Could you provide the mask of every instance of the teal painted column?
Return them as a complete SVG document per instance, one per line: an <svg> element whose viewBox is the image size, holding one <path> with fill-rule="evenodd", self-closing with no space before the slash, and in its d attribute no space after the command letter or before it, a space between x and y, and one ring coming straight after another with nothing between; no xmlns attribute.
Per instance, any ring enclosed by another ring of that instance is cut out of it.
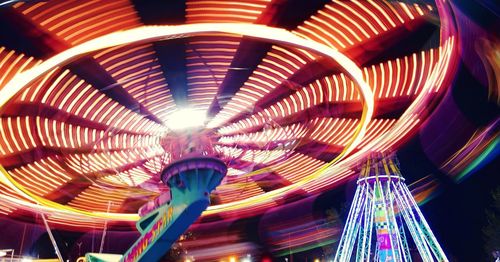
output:
<svg viewBox="0 0 500 262"><path fill-rule="evenodd" d="M202 213L209 206L209 196L211 191L220 183L227 172L227 167L222 161L215 158L207 157L192 157L177 161L169 165L162 173L161 177L163 182L170 186L171 200L163 203L155 209L142 217L137 223L137 228L141 232L141 236L123 256L121 261L158 261L165 255L172 245Z"/></svg>

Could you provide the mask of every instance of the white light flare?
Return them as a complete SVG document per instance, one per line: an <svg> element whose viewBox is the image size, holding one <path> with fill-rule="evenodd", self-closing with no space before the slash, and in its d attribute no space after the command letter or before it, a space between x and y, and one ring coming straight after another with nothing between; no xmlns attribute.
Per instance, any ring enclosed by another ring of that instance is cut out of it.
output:
<svg viewBox="0 0 500 262"><path fill-rule="evenodd" d="M204 111L198 110L191 108L182 108L172 113L167 119L166 125L172 130L177 131L197 128L204 127L206 119L206 114Z"/></svg>

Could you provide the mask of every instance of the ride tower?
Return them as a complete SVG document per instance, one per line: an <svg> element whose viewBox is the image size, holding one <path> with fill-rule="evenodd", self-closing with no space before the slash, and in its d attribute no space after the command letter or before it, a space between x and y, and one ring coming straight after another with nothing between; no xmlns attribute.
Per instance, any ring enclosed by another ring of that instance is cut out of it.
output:
<svg viewBox="0 0 500 262"><path fill-rule="evenodd" d="M137 230L142 234L139 238L123 255L87 253L84 261L91 262L112 262L159 261L169 250L171 246L206 209L210 203L210 194L221 182L227 172L227 165L219 159L214 151L207 134L195 130L181 130L166 137L161 142L164 147L168 147L169 157L169 163L162 171L159 178L169 188L157 197L143 205L138 211L140 218L136 224Z"/></svg>
<svg viewBox="0 0 500 262"><path fill-rule="evenodd" d="M351 261L352 253L356 254L355 261L412 261L412 255L410 251L408 240L412 240L422 261L426 262L437 261L449 261L430 228L407 186L399 168L399 163L394 155L386 156L382 154L372 154L361 167L361 171L357 183L357 188L337 250L334 261L339 262Z"/></svg>

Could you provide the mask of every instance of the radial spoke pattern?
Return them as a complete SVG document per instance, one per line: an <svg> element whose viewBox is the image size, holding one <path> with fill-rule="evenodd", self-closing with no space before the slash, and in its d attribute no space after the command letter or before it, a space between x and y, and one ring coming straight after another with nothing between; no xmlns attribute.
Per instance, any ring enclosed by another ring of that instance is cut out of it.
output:
<svg viewBox="0 0 500 262"><path fill-rule="evenodd" d="M268 43L243 36L226 34L207 34L191 37L114 47L94 52L53 70L31 83L0 109L0 163L18 183L34 194L64 205L92 212L135 213L139 207L165 189L159 182L159 173L171 160L170 147L164 144L171 131L168 125L170 115L184 107L190 107L208 114L204 128L214 150L229 166L228 176L212 195L213 206L257 198L265 193L305 181L337 156L349 143L360 121L363 104L358 88L335 62L311 51L276 43ZM383 151L395 148L411 135L428 114L446 86L453 61L456 43L451 33L438 35L440 28L430 21L439 16L442 5L412 4L396 1L308 1L300 4L278 0L245 0L223 1L188 0L184 3L156 3L145 1L112 0L108 1L56 1L16 3L7 12L32 33L21 31L15 36L37 51L25 52L0 41L0 89L16 75L37 65L52 55L100 36L145 25L208 23L256 23L285 28L299 36L339 50L358 64L374 95L376 110L364 138L352 154L359 156L368 150ZM26 210L39 212L39 207L11 188L7 182L0 181L0 214L28 216ZM330 175L305 182L297 194L318 192L333 187L353 173L353 160L334 167ZM64 226L70 224L82 227L102 227L102 220L54 212L47 216L49 222ZM288 197L284 194L280 198L253 202L220 215L247 215L277 205ZM413 34L427 34L427 43L412 43ZM395 46L405 46L399 54L389 49ZM303 9L300 16L289 16L296 9Z"/></svg>

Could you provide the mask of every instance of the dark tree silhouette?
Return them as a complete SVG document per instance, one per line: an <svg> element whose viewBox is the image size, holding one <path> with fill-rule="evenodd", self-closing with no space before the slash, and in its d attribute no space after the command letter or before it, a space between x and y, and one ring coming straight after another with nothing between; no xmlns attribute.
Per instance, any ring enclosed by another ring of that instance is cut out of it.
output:
<svg viewBox="0 0 500 262"><path fill-rule="evenodd" d="M485 250L489 257L493 257L496 259L500 259L500 186L491 192L493 200L492 206L486 210L486 218L487 222L483 229L483 233L485 242Z"/></svg>

